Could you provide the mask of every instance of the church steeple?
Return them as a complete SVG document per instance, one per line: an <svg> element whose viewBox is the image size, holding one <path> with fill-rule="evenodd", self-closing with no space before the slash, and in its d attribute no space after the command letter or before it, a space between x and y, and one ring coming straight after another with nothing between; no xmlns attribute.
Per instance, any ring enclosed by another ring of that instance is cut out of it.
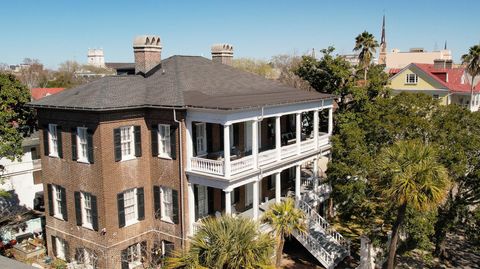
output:
<svg viewBox="0 0 480 269"><path fill-rule="evenodd" d="M380 47L379 59L378 63L382 65L386 65L386 61L387 47L385 29L385 15L383 15L382 31Z"/></svg>

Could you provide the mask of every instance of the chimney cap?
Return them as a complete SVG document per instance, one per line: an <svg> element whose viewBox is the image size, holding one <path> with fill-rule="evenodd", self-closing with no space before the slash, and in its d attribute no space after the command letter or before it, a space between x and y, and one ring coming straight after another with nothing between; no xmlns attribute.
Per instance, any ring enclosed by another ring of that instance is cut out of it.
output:
<svg viewBox="0 0 480 269"><path fill-rule="evenodd" d="M214 53L229 53L233 54L233 45L232 45L225 43L223 44L213 44L211 48L211 52Z"/></svg>
<svg viewBox="0 0 480 269"><path fill-rule="evenodd" d="M161 41L159 36L153 35L142 35L135 37L133 41L133 47L136 48L154 48L161 49L162 47L160 41Z"/></svg>

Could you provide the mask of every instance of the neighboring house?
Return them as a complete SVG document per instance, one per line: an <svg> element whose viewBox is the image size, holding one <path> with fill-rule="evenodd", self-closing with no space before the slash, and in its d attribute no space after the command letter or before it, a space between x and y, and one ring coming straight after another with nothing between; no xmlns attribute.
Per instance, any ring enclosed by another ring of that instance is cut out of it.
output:
<svg viewBox="0 0 480 269"><path fill-rule="evenodd" d="M135 73L135 63L119 63L107 62L106 65L107 68L114 70L117 75L134 75Z"/></svg>
<svg viewBox="0 0 480 269"><path fill-rule="evenodd" d="M471 78L466 73L465 68L461 67L453 67L451 61L439 60L435 60L435 64L424 64L412 63L402 69L396 69L390 70L391 76L389 80L390 86L395 92L419 92L431 95L434 99L439 99L441 104L445 105L452 104L462 105L468 108L469 106L471 90ZM480 84L476 80L475 84L472 111L478 111L480 107Z"/></svg>
<svg viewBox="0 0 480 269"><path fill-rule="evenodd" d="M33 88L29 91L31 91L31 97L33 101L35 101L47 96L63 91L66 88Z"/></svg>
<svg viewBox="0 0 480 269"><path fill-rule="evenodd" d="M333 128L333 103L336 96L300 90L231 67L233 47L229 45L213 45L212 60L195 56L172 56L162 61L160 39L154 36L139 36L134 41L135 75L109 76L32 103L37 110L42 142L43 183L48 194L46 198L47 210L46 227L49 255L77 263L93 264L98 268L135 268L146 260L157 260L174 250L184 248L202 218L222 214L235 214L258 219L269 203L277 201L289 193L295 196L300 207L319 223L317 227L328 227L328 223L313 210L307 201L319 202L329 186L317 186L318 160L330 154L330 138ZM302 236L298 238L326 268L333 266L349 254L347 241L331 227ZM313 162L313 177L302 177L302 167ZM301 130L310 125L311 132ZM325 232L332 236L328 241Z"/></svg>
<svg viewBox="0 0 480 269"><path fill-rule="evenodd" d="M433 64L435 60L439 59L444 60L452 60L451 51L446 49L437 51L426 51L422 48L412 48L407 52L403 52L397 49L393 49L391 52L387 52L384 57L385 63L387 69L394 68L403 68L413 62L417 63L428 64Z"/></svg>

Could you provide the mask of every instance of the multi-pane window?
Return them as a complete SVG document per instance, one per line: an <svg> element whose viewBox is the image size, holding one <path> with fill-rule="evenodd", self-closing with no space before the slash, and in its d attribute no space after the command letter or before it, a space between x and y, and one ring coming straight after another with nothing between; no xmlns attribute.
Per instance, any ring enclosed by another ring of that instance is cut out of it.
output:
<svg viewBox="0 0 480 269"><path fill-rule="evenodd" d="M56 253L55 253L57 258L64 260L66 259L65 250L65 244L66 246L65 240L62 239L57 237L54 237L55 241L55 245Z"/></svg>
<svg viewBox="0 0 480 269"><path fill-rule="evenodd" d="M158 130L159 150L159 156L166 157L171 157L171 144L170 129L170 125L160 124L158 126Z"/></svg>
<svg viewBox="0 0 480 269"><path fill-rule="evenodd" d="M162 206L161 219L167 221L173 221L173 208L172 193L172 189L166 187L162 187L161 190L161 200Z"/></svg>
<svg viewBox="0 0 480 269"><path fill-rule="evenodd" d="M196 145L197 155L202 155L206 154L207 149L206 136L206 124L204 123L197 123L196 126Z"/></svg>
<svg viewBox="0 0 480 269"><path fill-rule="evenodd" d="M49 124L48 126L49 132L48 130L49 144L48 142L49 150L49 155L51 156L58 157L58 144L57 129L57 125L55 124Z"/></svg>
<svg viewBox="0 0 480 269"><path fill-rule="evenodd" d="M138 218L137 211L136 189L126 191L123 195L125 197L124 198L125 221L127 225L136 222Z"/></svg>
<svg viewBox="0 0 480 269"><path fill-rule="evenodd" d="M83 250L83 261L84 267L90 269L90 268L94 268L95 263L96 265L96 260L97 258L92 250L85 248Z"/></svg>
<svg viewBox="0 0 480 269"><path fill-rule="evenodd" d="M406 75L406 79L405 83L408 84L417 84L418 80L418 76L415 74L408 74Z"/></svg>
<svg viewBox="0 0 480 269"><path fill-rule="evenodd" d="M54 216L59 218L63 218L62 211L63 202L62 201L62 189L57 186L53 185L52 188L52 189L54 193Z"/></svg>
<svg viewBox="0 0 480 269"><path fill-rule="evenodd" d="M87 132L87 128L82 127L78 127L77 130L77 147L78 161L84 162L88 162L88 149Z"/></svg>
<svg viewBox="0 0 480 269"><path fill-rule="evenodd" d="M82 208L82 216L83 220L82 222L84 226L92 227L93 222L92 215L92 204L91 199L92 201L91 194L86 193L82 193L82 201L83 199Z"/></svg>
<svg viewBox="0 0 480 269"><path fill-rule="evenodd" d="M132 245L127 248L127 256L126 258L131 268L137 265L141 262L141 244L139 243Z"/></svg>
<svg viewBox="0 0 480 269"><path fill-rule="evenodd" d="M134 156L134 151L133 126L130 126L126 127L121 127L120 129L121 147L122 159L129 158L133 158Z"/></svg>

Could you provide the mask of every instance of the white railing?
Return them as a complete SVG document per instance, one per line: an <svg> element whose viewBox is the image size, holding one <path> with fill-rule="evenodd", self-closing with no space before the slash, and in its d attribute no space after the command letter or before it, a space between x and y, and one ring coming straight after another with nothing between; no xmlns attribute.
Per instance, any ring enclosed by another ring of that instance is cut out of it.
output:
<svg viewBox="0 0 480 269"><path fill-rule="evenodd" d="M232 161L231 162L231 173L234 174L242 172L253 168L254 167L253 160L253 156L251 155L249 156L243 157L239 159Z"/></svg>
<svg viewBox="0 0 480 269"><path fill-rule="evenodd" d="M297 144L293 144L289 145L281 147L281 157L282 159L293 156L297 154Z"/></svg>
<svg viewBox="0 0 480 269"><path fill-rule="evenodd" d="M222 160L212 160L204 158L193 157L189 160L191 160L191 169L196 171L214 174L221 175L225 174L224 173L224 161Z"/></svg>
<svg viewBox="0 0 480 269"><path fill-rule="evenodd" d="M313 139L309 139L305 141L302 141L301 144L301 151L302 153L305 152L316 149L315 148L315 140Z"/></svg>
<svg viewBox="0 0 480 269"><path fill-rule="evenodd" d="M34 159L36 160L32 160L33 168L35 170L40 170L41 168L41 159Z"/></svg>
<svg viewBox="0 0 480 269"><path fill-rule="evenodd" d="M276 161L276 149L271 149L273 150L269 150L262 152L260 152L258 156L258 161L260 166L268 164Z"/></svg>
<svg viewBox="0 0 480 269"><path fill-rule="evenodd" d="M193 231L191 232L193 232L192 236L196 234L201 226L202 225L200 221L200 220L196 222L195 221L192 225L193 227Z"/></svg>
<svg viewBox="0 0 480 269"><path fill-rule="evenodd" d="M327 182L328 183L325 183L321 184L317 187L316 192L320 195L330 194L332 192L332 188L331 184Z"/></svg>
<svg viewBox="0 0 480 269"><path fill-rule="evenodd" d="M318 142L318 146L319 148L326 145L330 143L330 135L325 133L323 133L319 135Z"/></svg>
<svg viewBox="0 0 480 269"><path fill-rule="evenodd" d="M347 249L348 255L350 252L350 240L349 240L345 238L339 233L322 217L313 209L305 202L301 200L300 199L297 203L298 207L305 212L308 218L312 221L319 225L321 229L325 232L325 234L329 235L339 244L343 246Z"/></svg>
<svg viewBox="0 0 480 269"><path fill-rule="evenodd" d="M313 255L327 268L333 268L334 266L335 259L334 255L325 250L318 242L315 238L308 233L300 233L295 230L294 230L293 234L298 241Z"/></svg>

